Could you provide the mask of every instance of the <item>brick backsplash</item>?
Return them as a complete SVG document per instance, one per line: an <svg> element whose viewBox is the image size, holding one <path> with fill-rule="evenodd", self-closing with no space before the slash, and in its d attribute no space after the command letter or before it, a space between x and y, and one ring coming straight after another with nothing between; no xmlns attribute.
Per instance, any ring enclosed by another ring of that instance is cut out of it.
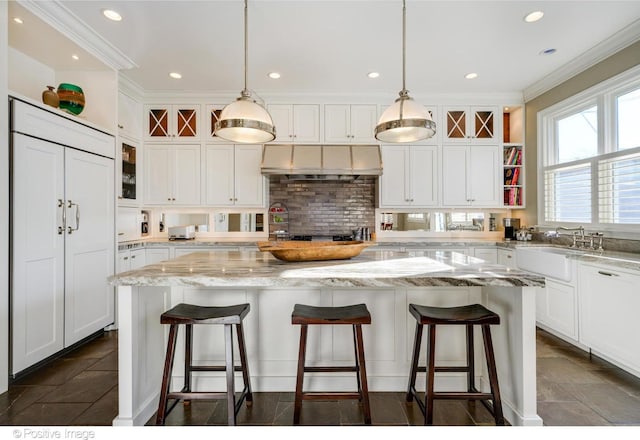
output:
<svg viewBox="0 0 640 440"><path fill-rule="evenodd" d="M283 176L271 176L269 186L269 197L270 203L280 202L286 205L289 211L289 233L297 235L325 235L350 234L353 229L364 227L374 228L375 212L375 193L377 178L373 177L361 177L352 181L308 181L290 180Z"/></svg>

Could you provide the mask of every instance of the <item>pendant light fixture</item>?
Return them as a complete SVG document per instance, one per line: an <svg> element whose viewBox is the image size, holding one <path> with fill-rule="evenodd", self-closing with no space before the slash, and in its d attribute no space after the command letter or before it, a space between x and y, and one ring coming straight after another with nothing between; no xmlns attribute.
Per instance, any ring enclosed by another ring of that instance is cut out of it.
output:
<svg viewBox="0 0 640 440"><path fill-rule="evenodd" d="M275 139L276 133L272 119L267 110L252 98L250 92L247 87L247 77L248 51L247 47L248 33L247 29L248 13L247 0L244 3L244 87L239 98L235 102L231 103L224 107L220 115L220 119L215 123L215 135L223 139L236 143L247 143L256 144L269 142Z"/></svg>
<svg viewBox="0 0 640 440"><path fill-rule="evenodd" d="M383 112L375 129L375 138L382 142L396 143L413 142L429 138L435 134L436 129L436 125L427 109L423 106L417 103L410 97L405 85L406 51L406 2L403 0L402 42L403 46L402 89L399 93L399 98L387 109Z"/></svg>

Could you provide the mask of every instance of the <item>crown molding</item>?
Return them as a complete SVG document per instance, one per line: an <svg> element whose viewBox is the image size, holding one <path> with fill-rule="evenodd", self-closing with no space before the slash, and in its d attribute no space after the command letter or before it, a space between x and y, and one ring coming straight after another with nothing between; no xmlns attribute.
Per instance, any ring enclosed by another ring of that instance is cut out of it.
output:
<svg viewBox="0 0 640 440"><path fill-rule="evenodd" d="M124 70L133 68L138 66L134 62L115 47L105 40L70 11L57 0L46 1L28 0L17 0L21 5L97 58L110 67L116 70Z"/></svg>
<svg viewBox="0 0 640 440"><path fill-rule="evenodd" d="M640 20L637 20L613 35L577 57L568 63L546 76L541 80L524 89L524 101L528 102L602 61L621 50L640 40Z"/></svg>

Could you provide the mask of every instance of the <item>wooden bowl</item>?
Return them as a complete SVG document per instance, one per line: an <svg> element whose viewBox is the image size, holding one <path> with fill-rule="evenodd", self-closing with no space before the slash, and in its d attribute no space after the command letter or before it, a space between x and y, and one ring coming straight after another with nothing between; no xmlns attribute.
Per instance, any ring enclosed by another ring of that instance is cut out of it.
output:
<svg viewBox="0 0 640 440"><path fill-rule="evenodd" d="M348 259L358 255L365 248L374 244L373 242L353 241L319 241L315 242L311 241L268 241L257 243L259 250L263 252L269 252L276 258L283 261L291 262L314 261L331 260Z"/></svg>

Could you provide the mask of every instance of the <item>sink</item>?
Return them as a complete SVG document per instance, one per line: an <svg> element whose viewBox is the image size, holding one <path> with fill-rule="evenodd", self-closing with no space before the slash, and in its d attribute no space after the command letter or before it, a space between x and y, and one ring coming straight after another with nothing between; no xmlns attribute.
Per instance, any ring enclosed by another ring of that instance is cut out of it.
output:
<svg viewBox="0 0 640 440"><path fill-rule="evenodd" d="M580 250L554 247L548 246L533 246L531 247L516 247L515 251L518 268L545 276L551 278L564 281L571 281L575 264L575 260L569 257L573 255L581 255L586 252Z"/></svg>

